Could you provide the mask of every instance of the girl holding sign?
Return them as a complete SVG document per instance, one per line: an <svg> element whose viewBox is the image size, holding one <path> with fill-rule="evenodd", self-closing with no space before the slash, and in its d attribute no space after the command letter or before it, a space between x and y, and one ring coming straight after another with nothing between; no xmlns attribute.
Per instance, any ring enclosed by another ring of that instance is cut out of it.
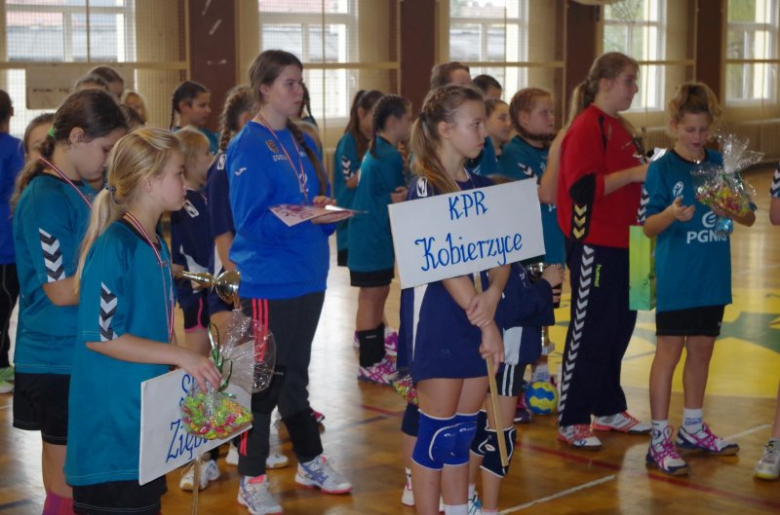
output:
<svg viewBox="0 0 780 515"><path fill-rule="evenodd" d="M467 515L469 446L476 430L477 413L483 402L488 383L485 359L492 359L497 368L504 355L502 337L494 319L496 307L508 277L508 266L489 270L490 285L479 295L470 277L462 276L404 290L402 321L415 320L414 325L404 329L411 331L409 352L412 376L417 385L419 400L419 424L418 439L413 452L413 486L417 513L431 515L438 513L440 493L443 495L445 514ZM485 110L483 96L473 88L449 85L431 91L426 98L422 111L412 130L412 149L416 157L414 167L417 177L411 184L409 198L414 199L478 188L493 184L489 179L469 174L464 168L465 159L477 157L485 143Z"/></svg>
<svg viewBox="0 0 780 515"><path fill-rule="evenodd" d="M106 186L97 196L82 247L75 286L79 290L78 341L75 350L69 402L69 441L65 470L68 483L73 486L75 513L86 515L107 515L122 512L144 515L157 515L160 510L160 498L166 489L164 476L142 486L138 484L139 468L141 383L166 373L171 365L179 366L191 374L202 388L219 385L220 375L212 361L196 352L176 345L173 327L174 293L169 250L157 228L162 212L180 210L185 198L184 162L178 141L170 132L159 129L141 129L121 139L112 152Z"/></svg>
<svg viewBox="0 0 780 515"><path fill-rule="evenodd" d="M669 129L675 141L674 148L650 164L645 185L647 218L644 222L644 233L649 237L657 236L656 252L657 302L656 324L658 341L650 376L650 401L652 416L651 442L646 459L647 463L670 475L682 475L688 472L688 466L675 449L702 451L706 454L729 455L739 452L739 446L715 435L703 420L702 410L710 361L723 317L725 305L731 303L731 272L730 239L726 236L702 241L694 236L711 228L710 222L722 214L717 208L710 209L696 200L692 173L704 166L722 166L723 158L720 153L705 148L712 126L717 123L721 109L713 92L703 83L686 83L679 86L668 107ZM673 375L684 347L687 351L684 368L684 400L683 419L673 443L668 418ZM755 215L751 210L746 216L733 218L737 222L750 227L755 221Z"/></svg>
<svg viewBox="0 0 780 515"><path fill-rule="evenodd" d="M647 165L640 164L632 128L619 112L629 109L637 90L638 63L631 58L615 51L600 56L591 67L588 77L574 90L572 111L579 113L569 127L562 145L557 201L558 222L568 241L567 264L571 274L571 315L561 373L558 439L576 448L599 450L602 442L592 433L591 416L594 430L639 434L648 433L651 427L628 414L625 395L620 384L621 363L635 326L636 312L629 309L628 248L629 228L635 221Z"/></svg>
<svg viewBox="0 0 780 515"><path fill-rule="evenodd" d="M250 68L249 79L260 110L230 143L227 154L227 167L231 205L236 232L229 256L241 274L240 294L244 312L268 327L275 337L277 347L276 370L270 387L252 397L253 428L241 437L238 466L241 477L238 499L254 515L281 512L281 507L269 492L265 473L268 454L271 413L277 405L287 428L299 463L295 481L307 487L316 487L327 493L348 493L353 485L332 468L324 456L318 426L308 400L308 369L311 357L311 347L323 305L329 262L328 236L334 232L336 222L344 218L343 213L330 214L288 228L270 209L281 204L326 206L334 202L328 197L329 183L313 140L303 135L291 118L298 114L303 97L301 61L289 52L270 50L259 54Z"/></svg>
<svg viewBox="0 0 780 515"><path fill-rule="evenodd" d="M56 112L53 123L40 147L40 158L29 161L17 178L15 193L11 201L14 210L13 229L17 268L21 294L19 305L19 329L16 345L16 371L13 409L14 427L41 432L43 443L43 482L46 493L44 515L70 511L72 493L62 472L68 441L68 395L77 337L78 298L74 285L79 246L88 224L94 191L89 183L102 181L108 154L114 144L128 130L124 114L112 96L102 90L86 90L70 95Z"/></svg>
<svg viewBox="0 0 780 515"><path fill-rule="evenodd" d="M385 352L385 338L384 308L394 274L395 257L393 248L388 209L389 204L402 201L406 198L407 190L404 186L403 158L395 146L408 140L411 123L410 102L404 98L396 95L386 95L378 100L373 110L373 136L368 153L363 161L353 207L362 213L350 221L348 262L352 286L360 288L356 321L360 358L359 379L388 386L396 369L395 364Z"/></svg>

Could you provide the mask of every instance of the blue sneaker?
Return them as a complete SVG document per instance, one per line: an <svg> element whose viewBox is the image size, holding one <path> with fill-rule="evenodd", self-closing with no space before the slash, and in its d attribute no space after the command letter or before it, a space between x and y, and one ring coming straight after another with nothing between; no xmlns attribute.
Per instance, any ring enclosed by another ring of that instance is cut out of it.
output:
<svg viewBox="0 0 780 515"><path fill-rule="evenodd" d="M320 455L313 460L305 463L299 463L295 479L297 483L307 488L319 488L323 493L334 494L345 494L350 492L352 488L352 484L331 467L324 455Z"/></svg>

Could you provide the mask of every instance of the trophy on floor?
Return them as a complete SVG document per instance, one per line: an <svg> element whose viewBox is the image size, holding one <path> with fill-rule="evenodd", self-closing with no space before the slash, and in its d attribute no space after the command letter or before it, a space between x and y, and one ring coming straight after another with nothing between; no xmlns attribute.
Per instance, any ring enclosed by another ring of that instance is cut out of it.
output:
<svg viewBox="0 0 780 515"><path fill-rule="evenodd" d="M240 273L237 270L233 271L226 271L216 277L208 273L197 273L186 271L181 272L181 277L194 281L208 288L214 288L215 293L225 302L232 304L235 310L240 310L240 299L238 294L240 281Z"/></svg>

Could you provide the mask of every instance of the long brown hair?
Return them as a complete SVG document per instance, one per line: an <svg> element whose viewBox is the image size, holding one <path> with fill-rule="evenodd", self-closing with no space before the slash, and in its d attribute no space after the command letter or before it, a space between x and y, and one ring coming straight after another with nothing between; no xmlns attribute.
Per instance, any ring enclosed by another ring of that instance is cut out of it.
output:
<svg viewBox="0 0 780 515"><path fill-rule="evenodd" d="M377 102L373 109L372 128L373 137L372 137L369 149L372 156L377 157L376 150L378 134L384 129L387 122L391 116L400 119L411 109L411 104L409 100L401 96L395 95L383 95Z"/></svg>
<svg viewBox="0 0 780 515"><path fill-rule="evenodd" d="M97 89L89 89L76 92L67 97L54 116L52 128L40 148L41 157L51 160L56 144L69 144L70 135L73 129L81 128L89 140L105 136L117 129L128 130L128 124L125 112L110 93ZM18 175L15 186L15 190L9 202L14 209L23 191L27 186L34 175L42 171L44 167L40 161L29 161Z"/></svg>
<svg viewBox="0 0 780 515"><path fill-rule="evenodd" d="M424 101L421 113L412 126L411 139L411 148L415 155L413 170L415 174L427 180L438 193L449 193L458 191L457 184L447 173L437 153L441 143L438 127L439 122L453 123L456 110L469 101L484 102L483 95L473 87L452 85L447 85L429 92Z"/></svg>
<svg viewBox="0 0 780 515"><path fill-rule="evenodd" d="M266 50L256 57L249 70L249 78L251 87L255 95L259 107L265 103L260 89L262 85L270 86L281 74L284 68L288 66L294 66L303 71L303 66L301 62L294 54L281 50ZM327 192L328 182L328 177L323 166L316 153L307 143L300 128L292 120L288 118L287 127L304 151L314 167L320 184L319 195L323 195Z"/></svg>
<svg viewBox="0 0 780 515"><path fill-rule="evenodd" d="M219 121L220 137L218 150L224 152L233 136L240 130L239 123L240 116L245 113L254 113L256 110L256 104L252 88L245 86L234 86L228 93Z"/></svg>
<svg viewBox="0 0 780 515"><path fill-rule="evenodd" d="M344 132L351 134L356 143L356 151L359 163L362 160L369 145L369 139L364 136L360 130L360 125L359 110L362 109L365 113L370 113L379 99L383 96L383 92L376 90L359 90L355 96L350 111L350 120Z"/></svg>

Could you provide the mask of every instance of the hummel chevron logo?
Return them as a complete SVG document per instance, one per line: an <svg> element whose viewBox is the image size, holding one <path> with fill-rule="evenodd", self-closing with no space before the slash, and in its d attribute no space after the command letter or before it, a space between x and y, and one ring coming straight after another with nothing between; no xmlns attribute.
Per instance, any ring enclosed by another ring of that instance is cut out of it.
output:
<svg viewBox="0 0 780 515"><path fill-rule="evenodd" d="M39 227L39 234L45 266L47 274L47 282L51 283L65 278L65 273L63 263L62 253L59 240Z"/></svg>
<svg viewBox="0 0 780 515"><path fill-rule="evenodd" d="M780 190L780 165L779 163L774 173L772 184L770 190L772 196L776 196Z"/></svg>
<svg viewBox="0 0 780 515"><path fill-rule="evenodd" d="M522 163L518 163L518 166L521 172L527 177L533 177L534 173L530 166L528 166Z"/></svg>
<svg viewBox="0 0 780 515"><path fill-rule="evenodd" d="M116 338L116 335L111 327L111 323L118 304L117 297L108 289L104 283L101 283L100 312L99 316L100 336L102 342L110 341Z"/></svg>

